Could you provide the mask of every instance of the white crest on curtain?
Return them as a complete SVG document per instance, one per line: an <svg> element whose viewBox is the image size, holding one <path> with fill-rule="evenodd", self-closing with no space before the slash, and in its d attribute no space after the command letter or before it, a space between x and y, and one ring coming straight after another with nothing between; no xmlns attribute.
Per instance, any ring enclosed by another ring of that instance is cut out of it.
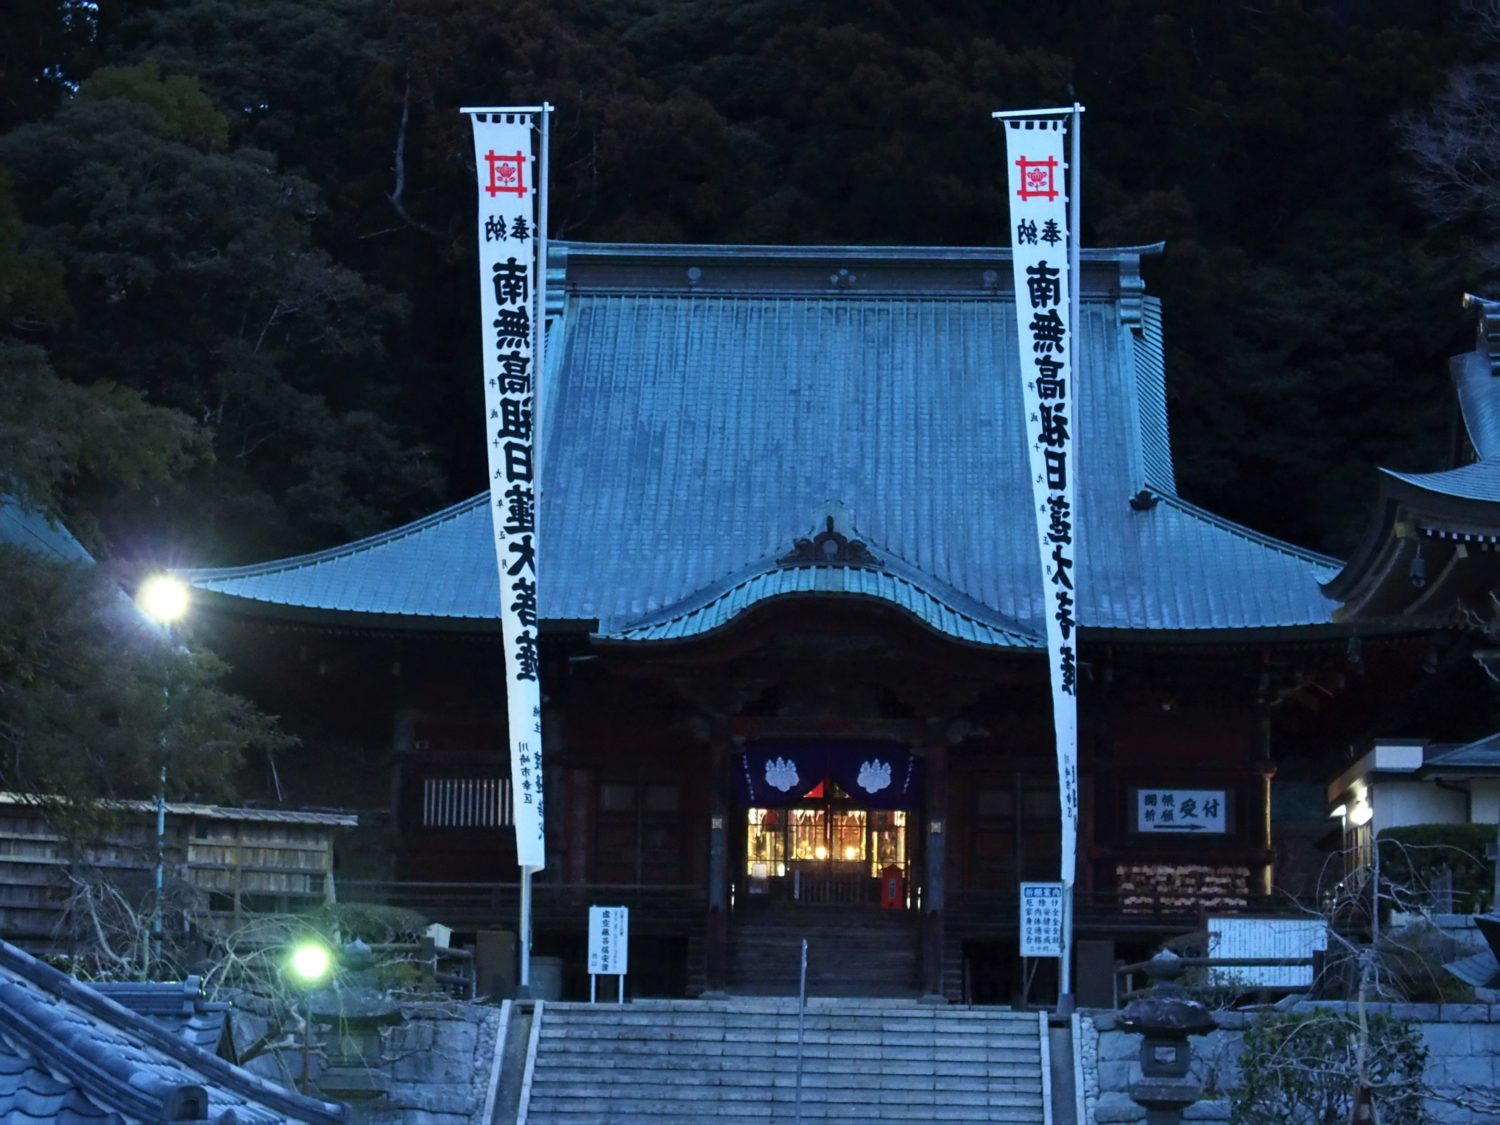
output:
<svg viewBox="0 0 1500 1125"><path fill-rule="evenodd" d="M793 761L785 758L776 758L767 760L765 770L765 779L768 784L783 792L787 792L799 783L799 776Z"/></svg>
<svg viewBox="0 0 1500 1125"><path fill-rule="evenodd" d="M857 779L858 785L867 792L873 794L888 787L891 782L891 764L877 759L862 762Z"/></svg>

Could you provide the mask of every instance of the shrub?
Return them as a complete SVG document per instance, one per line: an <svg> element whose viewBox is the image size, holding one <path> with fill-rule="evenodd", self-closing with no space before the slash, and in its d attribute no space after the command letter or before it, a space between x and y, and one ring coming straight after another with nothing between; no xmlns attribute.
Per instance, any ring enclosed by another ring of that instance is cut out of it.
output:
<svg viewBox="0 0 1500 1125"><path fill-rule="evenodd" d="M1358 1071L1359 1024L1355 1015L1340 1012L1318 1011L1301 1014L1270 1015L1258 1020L1245 1030L1240 1061L1240 1083L1231 1093L1231 1122L1235 1125L1326 1125L1350 1121ZM1414 1023L1374 1015L1368 1019L1369 1034L1367 1076L1375 1095L1382 1125L1423 1125L1429 1120L1420 1091L1427 1053Z"/></svg>
<svg viewBox="0 0 1500 1125"><path fill-rule="evenodd" d="M1496 839L1494 825L1453 825L1433 824L1387 829L1378 838L1383 883L1408 888L1407 893L1397 892L1398 903L1411 897L1420 905L1432 906L1431 888L1444 867L1452 872L1453 910L1458 913L1478 913L1488 908L1493 897L1493 869L1486 857L1486 847Z"/></svg>

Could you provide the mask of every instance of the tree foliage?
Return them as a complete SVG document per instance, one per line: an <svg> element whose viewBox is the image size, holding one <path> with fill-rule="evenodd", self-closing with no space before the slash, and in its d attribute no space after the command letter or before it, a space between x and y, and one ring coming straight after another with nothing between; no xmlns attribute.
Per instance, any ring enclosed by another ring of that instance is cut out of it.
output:
<svg viewBox="0 0 1500 1125"><path fill-rule="evenodd" d="M1007 230L996 107L1085 102L1083 193L1086 243L1168 243L1148 268L1167 309L1168 368L1180 481L1188 496L1258 527L1334 551L1348 548L1363 521L1376 467L1438 468L1446 451L1448 402L1443 361L1460 321L1456 295L1487 280L1485 260L1472 252L1494 217L1480 207L1469 225L1434 221L1412 200L1411 123L1495 66L1496 48L1460 2L1231 5L1185 0L1050 6L792 3L788 0L526 0L501 10L480 0L163 0L93 7L60 0L27 6L28 43L5 78L0 159L15 180L11 239L0 204L0 272L9 247L28 262L27 283L5 300L9 330L44 348L58 377L86 386L105 378L203 426L215 454L150 498L108 496L84 475L69 487L82 507L109 511L113 537L173 538L201 559L242 560L349 538L468 492L482 479L483 451L464 419L478 416L478 347L472 313L471 150L460 105L552 102L552 234L568 238L816 243L996 244ZM1481 111L1449 129L1481 166L1486 135Z"/></svg>
<svg viewBox="0 0 1500 1125"><path fill-rule="evenodd" d="M1434 909L1434 889L1440 882L1451 884L1451 900L1444 905L1444 912L1467 914L1484 912L1492 905L1494 886L1493 863L1486 858L1488 846L1495 841L1495 827L1483 824L1426 824L1390 828L1381 832L1378 839L1382 877L1398 887L1420 889L1412 896L1413 904Z"/></svg>
<svg viewBox="0 0 1500 1125"><path fill-rule="evenodd" d="M1361 1066L1361 1027L1355 1016L1332 1011L1263 1015L1245 1030L1240 1061L1240 1082L1230 1095L1232 1125L1324 1125L1351 1120L1355 1090L1362 1081L1373 1091L1381 1121L1387 1125L1423 1125L1428 1119L1421 1092L1427 1053L1417 1027L1410 1022L1379 1015L1368 1017L1368 1040Z"/></svg>
<svg viewBox="0 0 1500 1125"><path fill-rule="evenodd" d="M165 768L169 796L220 800L230 795L234 777L247 751L273 753L289 743L271 719L220 686L224 666L207 654L179 648L143 620L116 583L89 564L54 562L16 546L0 544L0 574L4 574L7 596L0 604L0 788L27 795L48 808L62 826L84 833L91 820L109 812L101 803L112 799L148 797L157 791L161 769Z"/></svg>

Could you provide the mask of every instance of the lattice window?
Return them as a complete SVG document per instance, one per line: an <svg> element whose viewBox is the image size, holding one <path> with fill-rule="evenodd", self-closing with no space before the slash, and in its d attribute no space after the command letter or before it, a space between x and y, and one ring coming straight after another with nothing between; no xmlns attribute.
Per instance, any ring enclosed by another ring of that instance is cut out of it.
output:
<svg viewBox="0 0 1500 1125"><path fill-rule="evenodd" d="M511 826L513 822L511 785L509 779L448 777L440 778L423 778L422 824L423 828L498 828Z"/></svg>

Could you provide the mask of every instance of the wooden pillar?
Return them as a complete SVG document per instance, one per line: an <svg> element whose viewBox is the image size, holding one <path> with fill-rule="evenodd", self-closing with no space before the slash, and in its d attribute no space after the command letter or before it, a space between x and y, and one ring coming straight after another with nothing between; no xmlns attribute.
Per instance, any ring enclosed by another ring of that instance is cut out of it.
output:
<svg viewBox="0 0 1500 1125"><path fill-rule="evenodd" d="M387 858L387 878L401 877L400 858L404 858L405 841L402 832L402 807L404 791L412 772L411 767L416 754L415 747L416 711L409 706L399 706L394 713L392 727L392 750L388 792L389 810L388 824L389 846ZM392 857L396 857L396 864L392 865Z"/></svg>
<svg viewBox="0 0 1500 1125"><path fill-rule="evenodd" d="M1257 710L1253 743L1254 768L1260 779L1256 813L1255 844L1258 850L1256 867L1251 880L1254 893L1269 896L1273 893L1274 873L1274 844L1272 826L1272 781L1276 772L1276 765L1271 755L1270 736L1270 715L1263 708Z"/></svg>
<svg viewBox="0 0 1500 1125"><path fill-rule="evenodd" d="M927 747L925 776L926 808L925 873L922 903L923 999L943 1001L944 937L946 864L946 843L948 823L948 747L942 738L931 738Z"/></svg>
<svg viewBox="0 0 1500 1125"><path fill-rule="evenodd" d="M730 746L728 724L714 721L710 729L709 764L709 852L705 938L705 990L711 993L723 992L727 979L727 954L729 894L729 810L728 789Z"/></svg>

